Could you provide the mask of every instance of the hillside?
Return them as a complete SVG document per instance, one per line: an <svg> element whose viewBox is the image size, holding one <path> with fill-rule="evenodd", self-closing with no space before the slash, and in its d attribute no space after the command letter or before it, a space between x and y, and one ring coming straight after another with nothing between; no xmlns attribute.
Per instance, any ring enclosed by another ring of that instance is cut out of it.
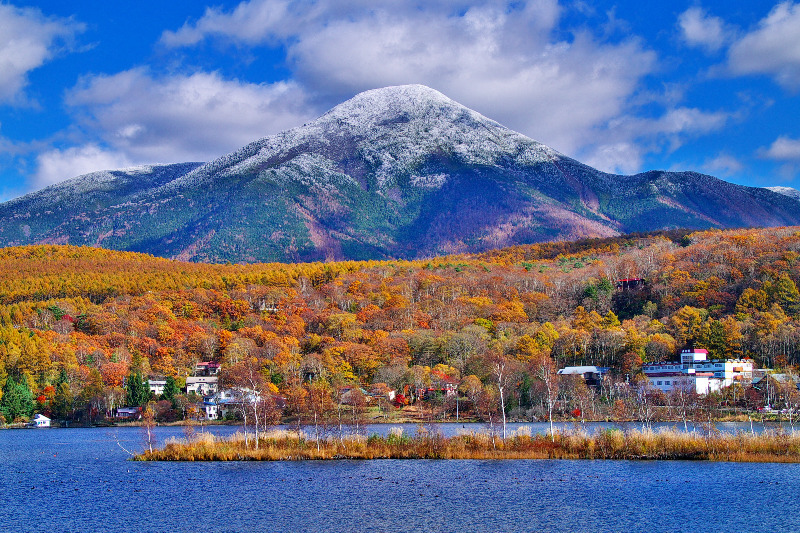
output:
<svg viewBox="0 0 800 533"><path fill-rule="evenodd" d="M0 245L8 246L43 243L86 245L141 252L183 260L215 262L303 261L353 259L421 258L450 253L479 252L504 246L674 228L755 227L800 224L797 200L765 189L743 187L697 173L649 172L632 176L608 175L567 157L542 144L510 130L424 86L412 85L367 91L343 103L309 124L262 139L210 163L156 166L91 174L0 204Z"/></svg>
<svg viewBox="0 0 800 533"><path fill-rule="evenodd" d="M494 362L504 359L520 377L508 390L507 405L521 416L541 407L533 365L549 361L550 366L593 365L610 367L615 380L637 375L644 362L669 360L689 341L709 351L711 358L752 357L758 365L793 371L800 359L800 226L787 228L639 235L566 243L514 247L489 254L445 257L433 260L294 264L213 265L172 261L139 254L64 246L33 246L0 250L0 388L10 378L26 384L45 408L64 416L89 416L88 405L106 409L124 400L123 379L136 371L146 377L174 376L180 385L198 361L215 360L230 370L248 364L282 394L291 398L304 375L334 390L359 382L364 388L381 382L401 391L405 385L432 383L446 374L492 391ZM623 389L609 389L592 400L601 412L620 400L636 402L636 397L619 396ZM636 290L616 290L616 279L641 278L646 282ZM743 402L741 391L728 391Z"/></svg>

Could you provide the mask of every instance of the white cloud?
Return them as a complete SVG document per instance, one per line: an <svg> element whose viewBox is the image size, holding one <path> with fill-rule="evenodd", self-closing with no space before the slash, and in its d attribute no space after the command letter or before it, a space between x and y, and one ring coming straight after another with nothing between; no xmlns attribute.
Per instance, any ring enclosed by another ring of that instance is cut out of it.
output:
<svg viewBox="0 0 800 533"><path fill-rule="evenodd" d="M496 120L569 154L595 141L607 122L623 113L632 94L639 88L642 78L654 70L657 57L634 38L612 43L599 41L594 35L579 32L568 38L557 37L562 9L556 0L537 0L524 3L488 0L479 3L439 0L419 4L393 0L378 3L361 0L344 3L328 0L311 1L251 0L228 12L210 8L200 20L161 36L165 46L189 46L208 38L220 38L245 45L268 43L286 46L289 65L296 80L328 106L363 90L395 84L418 83L428 85Z"/></svg>
<svg viewBox="0 0 800 533"><path fill-rule="evenodd" d="M642 147L634 143L630 142L621 141L617 143L605 143L595 147L587 152L584 158L582 158L584 163L597 169L612 173L623 174L632 174L638 172L641 168L643 153Z"/></svg>
<svg viewBox="0 0 800 533"><path fill-rule="evenodd" d="M781 163L778 167L775 176L784 182L792 182L800 173L800 139L795 139L785 136L780 136L767 148L763 148L758 151L760 157Z"/></svg>
<svg viewBox="0 0 800 533"><path fill-rule="evenodd" d="M769 148L760 150L762 157L778 161L800 162L800 139L793 139L785 136L781 136L774 141Z"/></svg>
<svg viewBox="0 0 800 533"><path fill-rule="evenodd" d="M163 44L170 47L189 46L196 44L210 36L234 38L239 41L249 44L259 44L269 40L272 33L282 33L283 22L290 18L297 18L289 15L293 2L278 0L260 1L242 2L232 12L227 13L216 7L207 8L202 18L195 24L186 23L183 27L176 31L165 31L161 39ZM307 2L296 2L294 5L307 4L303 7L310 8Z"/></svg>
<svg viewBox="0 0 800 533"><path fill-rule="evenodd" d="M729 177L739 173L744 169L744 166L738 158L726 153L722 153L711 159L706 161L703 167L706 171L713 175L719 176L720 175Z"/></svg>
<svg viewBox="0 0 800 533"><path fill-rule="evenodd" d="M218 73L197 73L192 75L156 78L145 69L134 69L113 75L86 77L67 95L67 101L85 129L98 136L101 142L134 163L205 161L224 154L262 137L298 125L310 118L305 93L295 83L255 84L223 79Z"/></svg>
<svg viewBox="0 0 800 533"><path fill-rule="evenodd" d="M725 124L730 117L728 113L722 112L709 112L694 108L681 107L670 110L658 120L653 123L654 132L668 134L702 134L720 130Z"/></svg>
<svg viewBox="0 0 800 533"><path fill-rule="evenodd" d="M696 108L676 107L665 111L661 116L653 118L643 118L632 115L623 116L610 121L603 135L598 135L600 141L585 147L579 158L586 163L603 171L621 173L631 173L639 171L645 154L651 152L673 151L681 146L689 139L722 129L731 117L725 112L708 112Z"/></svg>
<svg viewBox="0 0 800 533"><path fill-rule="evenodd" d="M791 90L800 90L800 5L792 2L783 2L774 7L768 15L760 21L757 28L745 35L729 48L728 66L731 72L738 75L763 74L771 76L781 85Z"/></svg>
<svg viewBox="0 0 800 533"><path fill-rule="evenodd" d="M55 149L40 154L37 158L38 169L34 179L34 187L41 188L77 176L100 170L116 169L129 166L130 162L123 154L106 151L93 144L70 148L63 150Z"/></svg>
<svg viewBox="0 0 800 533"><path fill-rule="evenodd" d="M685 42L690 46L702 48L710 52L715 52L721 49L732 37L732 32L721 18L707 14L702 8L694 7L688 9L679 16L678 25L681 31L681 35Z"/></svg>
<svg viewBox="0 0 800 533"><path fill-rule="evenodd" d="M72 20L48 17L44 16L39 9L31 8L19 8L6 4L0 4L0 103L10 103L15 104L24 103L26 99L23 92L28 82L27 76L29 72L39 67L54 56L63 45L84 29L83 25Z"/></svg>

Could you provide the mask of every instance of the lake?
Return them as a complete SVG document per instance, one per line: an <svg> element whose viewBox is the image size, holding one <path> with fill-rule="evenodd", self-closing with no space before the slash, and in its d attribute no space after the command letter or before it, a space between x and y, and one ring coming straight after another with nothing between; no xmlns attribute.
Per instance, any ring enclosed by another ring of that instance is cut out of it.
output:
<svg viewBox="0 0 800 533"><path fill-rule="evenodd" d="M137 452L143 448L140 428L0 430L0 523L3 531L109 531L113 532L210 531L233 532L276 531L453 531L800 531L800 465L690 462L570 461L462 461L394 460L264 463L143 463L130 461L118 443ZM183 436L182 427L160 427L156 429L160 444L169 436ZM217 434L229 434L241 428L220 426L208 429Z"/></svg>

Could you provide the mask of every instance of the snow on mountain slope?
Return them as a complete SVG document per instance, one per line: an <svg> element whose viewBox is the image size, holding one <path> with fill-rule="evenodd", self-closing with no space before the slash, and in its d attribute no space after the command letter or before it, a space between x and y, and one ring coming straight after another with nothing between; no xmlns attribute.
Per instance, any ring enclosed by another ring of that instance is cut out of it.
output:
<svg viewBox="0 0 800 533"><path fill-rule="evenodd" d="M800 190L795 189L790 187L778 186L772 187L766 187L766 189L770 190L779 194L781 194L795 199L800 200Z"/></svg>
<svg viewBox="0 0 800 533"><path fill-rule="evenodd" d="M207 164L167 185L172 190L205 182L210 178L238 175L285 167L291 162L303 176L333 172L336 164L351 156L351 149L357 148L359 157L371 168L379 188L394 184L398 175L402 175L421 163L433 153L444 153L456 157L465 164L490 166L512 156L519 165L529 165L563 159L563 155L548 147L511 130L453 101L437 91L421 85L408 85L366 91L335 107L311 123L257 141L235 152ZM442 177L432 180L412 175L414 185L426 187L442 185ZM300 159L300 154L311 156Z"/></svg>
<svg viewBox="0 0 800 533"><path fill-rule="evenodd" d="M182 163L163 165L145 165L123 169L98 171L66 180L1 204L3 208L10 208L21 205L65 201L71 198L81 198L84 202L89 201L98 194L109 193L117 195L121 192L129 194L150 190L162 184L173 180L197 168L202 163Z"/></svg>

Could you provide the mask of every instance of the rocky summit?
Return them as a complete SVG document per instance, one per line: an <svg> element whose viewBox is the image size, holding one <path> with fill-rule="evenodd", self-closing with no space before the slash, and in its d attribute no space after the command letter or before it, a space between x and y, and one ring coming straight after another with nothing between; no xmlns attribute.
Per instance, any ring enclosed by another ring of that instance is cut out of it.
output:
<svg viewBox="0 0 800 533"><path fill-rule="evenodd" d="M743 187L698 173L653 171L630 176L607 174L569 158L544 145L507 128L425 86L409 85L366 91L341 104L309 124L262 139L209 163L187 163L91 173L0 204L0 245L65 243L143 252L183 260L219 262L308 261L334 259L416 258L456 252L476 252L508 245L665 229L800 225L800 201L767 189Z"/></svg>

